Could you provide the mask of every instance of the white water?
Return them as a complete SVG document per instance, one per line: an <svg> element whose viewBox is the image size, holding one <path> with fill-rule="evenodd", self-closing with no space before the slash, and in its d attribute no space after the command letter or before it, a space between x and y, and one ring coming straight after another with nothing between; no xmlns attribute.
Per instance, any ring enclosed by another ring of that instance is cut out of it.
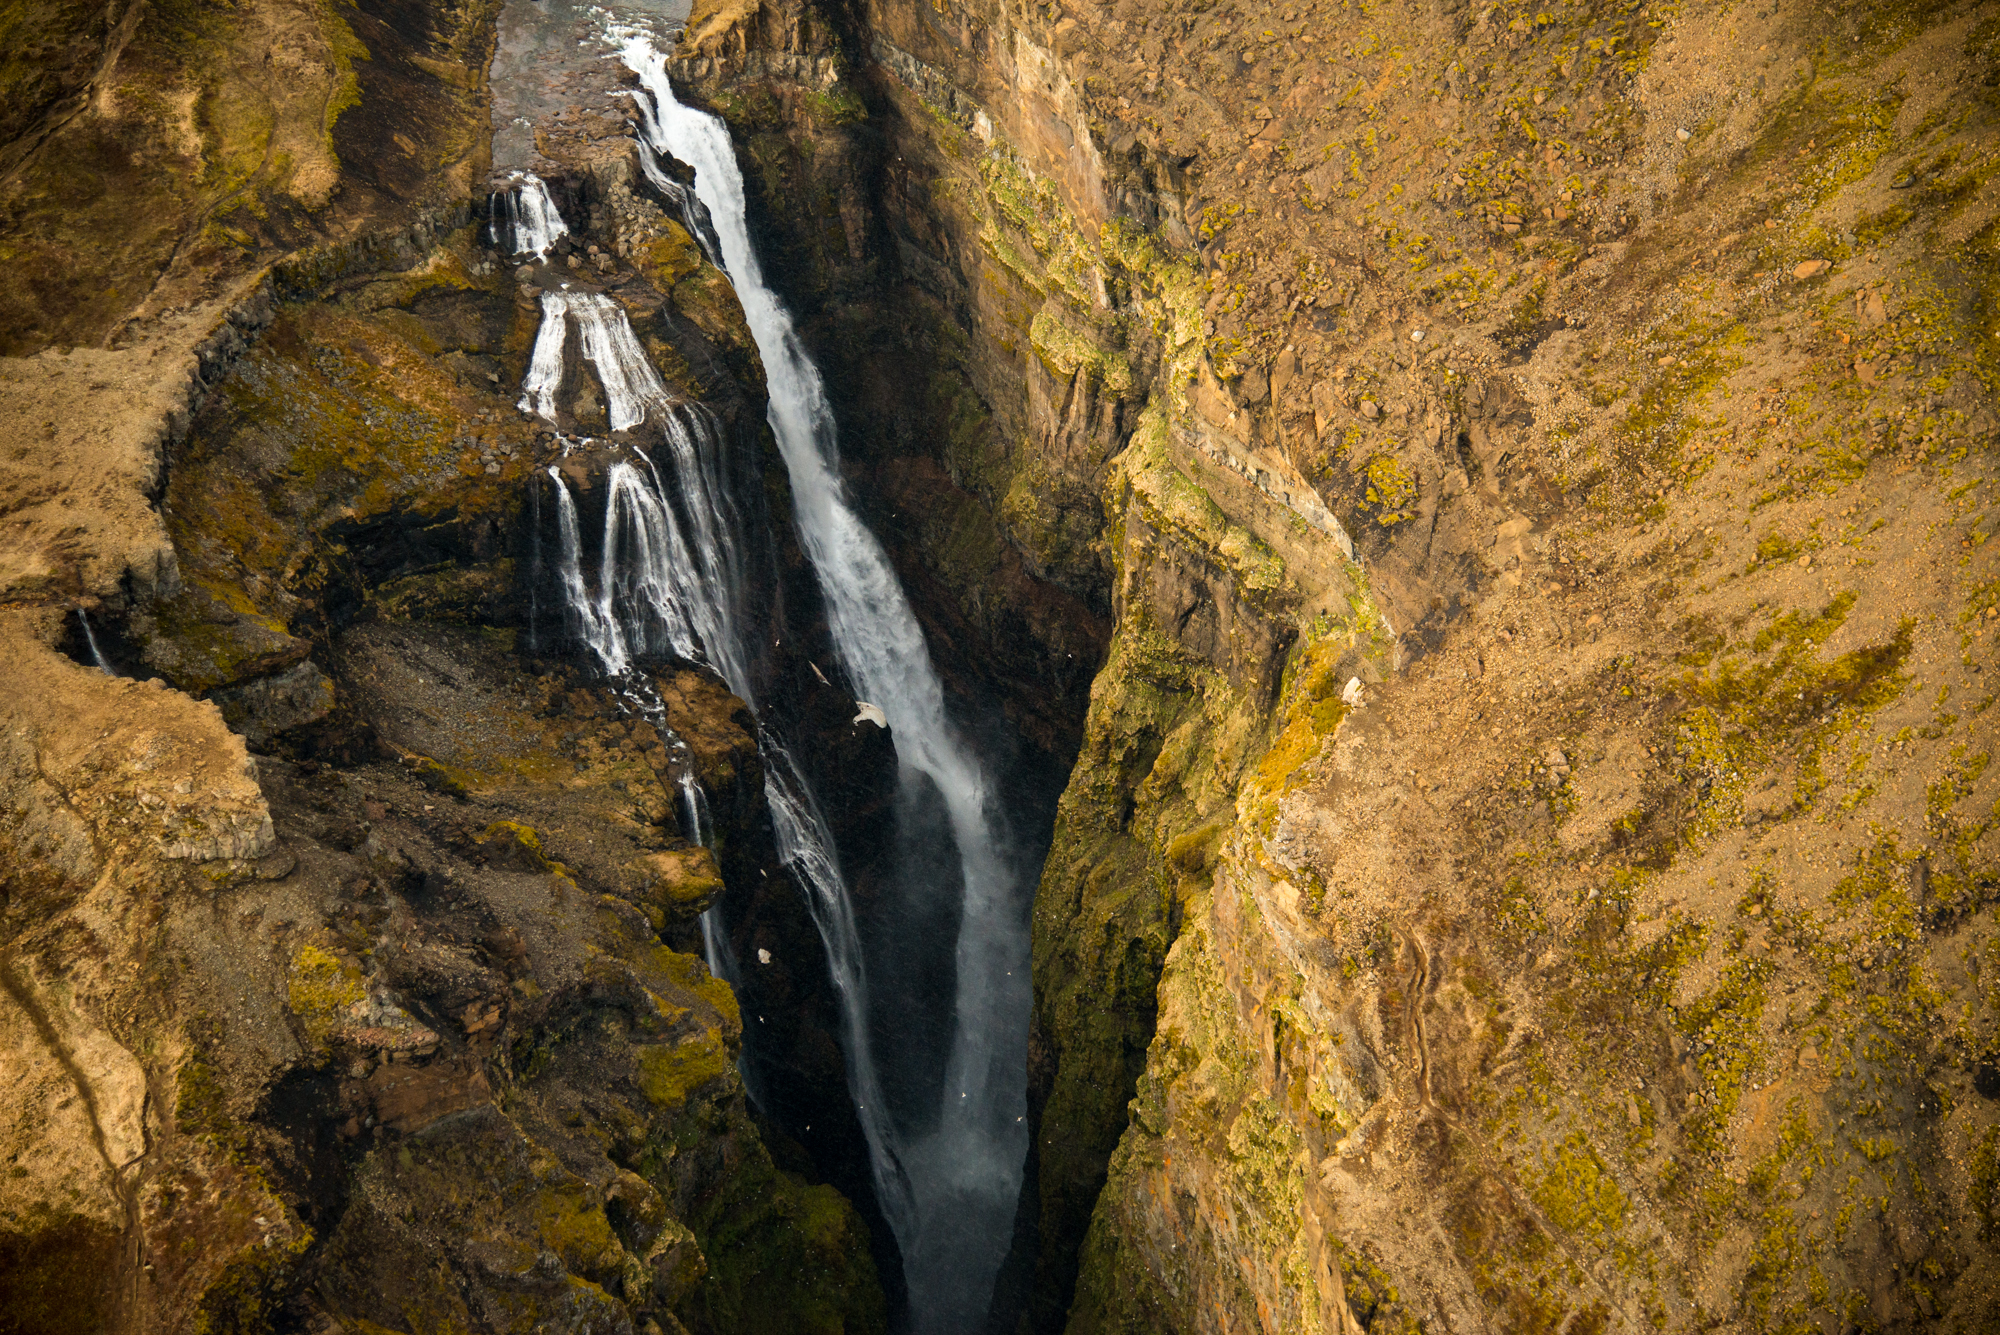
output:
<svg viewBox="0 0 2000 1335"><path fill-rule="evenodd" d="M623 431L642 423L650 410L664 411L674 400L640 347L624 310L611 298L599 293L562 290L542 293L543 315L518 408L555 423L558 395L565 371L564 352L571 320L579 330L584 356L591 362L604 393L612 431Z"/></svg>
<svg viewBox="0 0 2000 1335"><path fill-rule="evenodd" d="M660 138L651 104L646 98L634 98L647 131L636 139L643 174L657 191L672 202L681 214L681 220L710 263L719 269L724 269L724 262L714 235L712 221L695 193L686 186L666 174L650 141Z"/></svg>
<svg viewBox="0 0 2000 1335"><path fill-rule="evenodd" d="M79 607L77 611L94 665L105 674L114 676L118 674L101 650L85 611Z"/></svg>
<svg viewBox="0 0 2000 1335"><path fill-rule="evenodd" d="M685 741L662 722L658 725L669 752L669 765L682 807L683 833L693 844L713 849L715 828L705 793L696 773L691 753ZM698 918L705 961L711 974L728 982L733 989L740 987L737 960L724 928L719 904L712 904Z"/></svg>
<svg viewBox="0 0 2000 1335"><path fill-rule="evenodd" d="M571 632L590 647L608 673L622 674L629 666L621 632L615 621L606 624L597 600L590 595L581 570L581 544L577 512L569 490L558 469L552 466L545 470L556 486L560 550L558 572L565 594L566 610L572 620Z"/></svg>
<svg viewBox="0 0 2000 1335"><path fill-rule="evenodd" d="M922 1135L896 1152L908 1174L912 1213L900 1220L887 1193L883 1202L903 1253L913 1316L920 1329L956 1333L982 1325L995 1276L1008 1248L1026 1149L1024 1086L1029 995L1027 933L1020 880L1004 851L982 769L946 717L942 688L914 616L884 552L847 503L837 470L835 430L818 375L780 302L765 284L748 232L742 179L727 132L718 120L679 104L666 77L664 57L645 35L629 35L620 54L653 99L642 123L655 148L694 166L698 199L706 206L766 372L771 426L790 476L800 537L821 581L835 644L859 694L885 711L901 764L932 782L944 800L958 851L963 889L957 947L954 1027L942 1102ZM866 1048L850 1048L850 1064L864 1065ZM774 819L788 819L773 802Z"/></svg>
<svg viewBox="0 0 2000 1335"><path fill-rule="evenodd" d="M581 534L574 500L558 468L547 469L557 494L559 569L571 634L588 646L607 676L626 677L640 654L667 652L714 666L735 694L755 706L744 628L750 623L740 562L740 524L723 482L721 435L705 409L683 403L661 413L666 455L683 504L674 506L650 457L645 472L621 461L610 468L599 589L593 594L582 572ZM771 730L760 728L758 741L778 854L806 894L808 910L823 943L840 1010L850 1090L868 1147L878 1202L900 1238L910 1227L915 1207L874 1058L867 1021L868 989L855 919L825 819L788 750ZM713 908L701 918L705 954L712 972L735 983L738 966ZM679 779L696 840L708 828L706 802L689 766Z"/></svg>
<svg viewBox="0 0 2000 1335"><path fill-rule="evenodd" d="M544 182L532 172L513 172L507 178L513 189L494 192L489 199L493 228L497 239L504 220L514 257L544 260L559 238L570 233Z"/></svg>

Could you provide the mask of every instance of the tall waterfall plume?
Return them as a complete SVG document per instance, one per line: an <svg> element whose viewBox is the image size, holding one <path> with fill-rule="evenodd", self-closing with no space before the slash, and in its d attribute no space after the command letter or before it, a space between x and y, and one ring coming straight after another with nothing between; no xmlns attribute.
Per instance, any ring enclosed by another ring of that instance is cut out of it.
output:
<svg viewBox="0 0 2000 1335"><path fill-rule="evenodd" d="M650 99L641 123L653 149L689 163L766 370L771 425L790 478L800 538L823 588L836 649L861 695L884 709L901 764L933 785L949 817L961 878L953 1031L940 1108L904 1111L913 1131L901 1155L913 1196L910 1215L893 1223L904 1258L913 1317L922 1330L963 1331L980 1325L1009 1244L1026 1149L1025 1069L1029 982L1024 879L1011 861L986 776L946 714L943 690L914 615L885 553L848 503L837 470L837 439L819 375L778 298L766 285L748 232L743 181L723 123L680 104L669 85L664 56L645 34L623 34L622 55Z"/></svg>
<svg viewBox="0 0 2000 1335"><path fill-rule="evenodd" d="M628 677L644 658L672 657L709 664L753 710L757 703L748 636L756 622L745 600L743 523L729 489L723 435L714 417L699 405L674 402L641 354L622 308L586 300L587 294L560 293L547 303L524 407L545 388L551 414L563 377L562 354L566 322L580 310L607 327L604 348L631 351L630 363L591 358L608 393L612 379L634 387L649 415L660 431L655 457L635 448L638 465L620 459L606 472L606 501L595 589L584 573L583 533L575 500L559 468L546 470L555 495L559 549L556 563L569 635L613 678ZM880 1086L867 1020L868 988L857 927L832 838L811 788L782 737L760 721L758 741L777 852L805 894L808 912L822 941L839 1008L850 1095L866 1140L878 1203L900 1238L915 1211L902 1148ZM712 909L701 925L712 972L734 978L735 964ZM690 770L681 783L693 830L702 829L706 805Z"/></svg>

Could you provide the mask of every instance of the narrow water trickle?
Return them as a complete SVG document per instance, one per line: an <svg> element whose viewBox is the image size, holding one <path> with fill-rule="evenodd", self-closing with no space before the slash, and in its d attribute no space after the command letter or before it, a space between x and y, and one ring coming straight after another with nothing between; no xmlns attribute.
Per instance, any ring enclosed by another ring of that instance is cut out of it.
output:
<svg viewBox="0 0 2000 1335"><path fill-rule="evenodd" d="M778 298L765 284L748 231L742 178L723 123L678 103L667 77L664 56L646 34L626 33L621 54L642 84L642 129L651 149L694 166L694 191L709 216L766 371L771 425L790 478L799 535L824 592L835 645L858 694L883 708L908 783L921 775L942 801L956 848L959 904L953 1030L938 1108L897 1110L869 1133L878 1189L904 1258L913 1322L920 1331L963 1332L982 1326L996 1273L1008 1249L1026 1151L1025 1068L1029 992L1025 878L1013 863L987 775L947 716L943 690L914 615L885 553L848 504L837 470L837 438L819 375ZM860 1104L865 1086L882 1085L864 1020L847 1049ZM821 925L838 982L864 990L866 965L856 940L851 968L840 960L849 940ZM853 924L837 866L828 864L821 879L807 874L816 895L823 879L829 916ZM804 786L773 796L773 813L780 827L805 815L788 805ZM864 1110L864 1128L879 1117Z"/></svg>
<svg viewBox="0 0 2000 1335"><path fill-rule="evenodd" d="M85 636L86 642L93 664L106 675L117 676L117 672L102 651L86 612L80 606L76 611Z"/></svg>
<svg viewBox="0 0 2000 1335"><path fill-rule="evenodd" d="M680 804L683 834L692 842L704 848L714 849L715 825L688 746L685 741L669 729L661 728L669 754L669 767ZM720 904L712 904L698 918L705 961L711 974L740 989L738 964L726 932Z"/></svg>

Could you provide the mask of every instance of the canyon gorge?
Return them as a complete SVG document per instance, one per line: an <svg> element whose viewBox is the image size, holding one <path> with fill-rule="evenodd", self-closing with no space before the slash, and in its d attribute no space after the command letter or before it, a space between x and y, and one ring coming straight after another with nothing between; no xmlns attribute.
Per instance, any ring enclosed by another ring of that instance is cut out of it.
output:
<svg viewBox="0 0 2000 1335"><path fill-rule="evenodd" d="M1357 0L22 0L0 15L0 783L0 1335L879 1332L961 1335L2000 1331L2000 779L1991 772L2000 550L2000 8L1979 1Z"/></svg>

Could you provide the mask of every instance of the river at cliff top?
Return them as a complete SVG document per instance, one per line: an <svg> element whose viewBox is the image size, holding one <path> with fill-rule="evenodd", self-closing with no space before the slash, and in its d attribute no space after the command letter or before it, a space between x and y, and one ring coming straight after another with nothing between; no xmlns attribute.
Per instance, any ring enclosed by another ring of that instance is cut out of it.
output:
<svg viewBox="0 0 2000 1335"><path fill-rule="evenodd" d="M493 164L496 171L546 169L550 165L538 148L538 138L580 129L584 116L595 114L623 119L630 111L629 97L618 91L626 82L625 71L603 37L608 22L647 29L664 42L681 29L690 11L690 0L670 0L621 4L614 9L567 0L507 0L500 19L499 39L490 72L492 94Z"/></svg>

